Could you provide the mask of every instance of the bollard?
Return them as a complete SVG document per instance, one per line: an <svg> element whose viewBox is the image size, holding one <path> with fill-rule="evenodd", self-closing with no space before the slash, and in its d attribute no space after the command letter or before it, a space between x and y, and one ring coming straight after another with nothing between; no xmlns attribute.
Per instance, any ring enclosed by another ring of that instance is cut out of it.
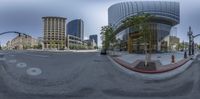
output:
<svg viewBox="0 0 200 99"><path fill-rule="evenodd" d="M185 50L184 55L185 60L187 57L187 52Z"/></svg>
<svg viewBox="0 0 200 99"><path fill-rule="evenodd" d="M170 62L175 63L175 56L173 54L171 57L172 61Z"/></svg>

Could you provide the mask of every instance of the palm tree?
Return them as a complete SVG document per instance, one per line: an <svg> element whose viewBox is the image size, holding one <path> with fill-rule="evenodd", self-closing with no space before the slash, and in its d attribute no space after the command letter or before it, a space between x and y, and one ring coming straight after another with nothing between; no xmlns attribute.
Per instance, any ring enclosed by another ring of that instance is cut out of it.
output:
<svg viewBox="0 0 200 99"><path fill-rule="evenodd" d="M149 54L149 58L148 58L147 47L147 43L149 43L149 53L151 53L152 47L152 38L151 40L152 36L150 32L149 34L150 29L149 28L149 24L148 24L151 17L153 17L149 14L140 13L136 16L133 16L129 17L123 21L123 26L126 27L132 27L140 33L142 34L142 39L144 43L145 59L145 66L147 66L148 62L149 59L150 61L151 57Z"/></svg>

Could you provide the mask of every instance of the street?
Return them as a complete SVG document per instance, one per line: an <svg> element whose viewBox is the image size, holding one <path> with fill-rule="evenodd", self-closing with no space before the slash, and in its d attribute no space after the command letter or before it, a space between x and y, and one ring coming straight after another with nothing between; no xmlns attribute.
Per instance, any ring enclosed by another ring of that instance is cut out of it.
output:
<svg viewBox="0 0 200 99"><path fill-rule="evenodd" d="M1 68L0 73L0 99L141 99L145 98L154 99L191 99L195 98L200 97L200 66L200 56L197 57L188 69L184 72L172 78L163 80L145 80L121 71L106 56L100 55L99 52L54 52L32 51L0 51L1 55L4 55L0 59Z"/></svg>

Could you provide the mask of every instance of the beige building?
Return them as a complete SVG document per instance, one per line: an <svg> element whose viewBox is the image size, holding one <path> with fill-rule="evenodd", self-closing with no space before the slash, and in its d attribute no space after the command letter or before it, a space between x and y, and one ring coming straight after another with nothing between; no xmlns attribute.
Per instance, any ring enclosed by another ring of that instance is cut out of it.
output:
<svg viewBox="0 0 200 99"><path fill-rule="evenodd" d="M38 44L37 40L31 37L32 36L28 36L20 35L22 36L18 36L13 39L12 40L7 42L7 48L10 49L16 49L20 50L33 48L33 47L38 45Z"/></svg>
<svg viewBox="0 0 200 99"><path fill-rule="evenodd" d="M66 29L66 18L60 17L53 17L49 16L51 17L42 17L44 25L44 26L43 29L44 27L43 33L44 31L44 49L65 49L66 43L65 33Z"/></svg>
<svg viewBox="0 0 200 99"><path fill-rule="evenodd" d="M82 39L76 36L70 35L68 34L66 39L67 43L66 41L67 44L66 44L69 49L77 48L78 50L78 47L82 47L83 46L83 42L80 40Z"/></svg>

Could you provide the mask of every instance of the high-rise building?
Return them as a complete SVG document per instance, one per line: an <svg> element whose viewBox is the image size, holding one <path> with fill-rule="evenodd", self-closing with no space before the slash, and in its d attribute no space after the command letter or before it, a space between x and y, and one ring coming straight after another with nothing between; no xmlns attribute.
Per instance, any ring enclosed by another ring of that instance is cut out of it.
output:
<svg viewBox="0 0 200 99"><path fill-rule="evenodd" d="M97 46L98 46L98 37L95 33L95 35L90 35L89 38L90 40L94 40Z"/></svg>
<svg viewBox="0 0 200 99"><path fill-rule="evenodd" d="M148 47L148 51L151 45L151 50L154 52L158 52L168 46L163 41L164 38L170 34L170 31L172 27L180 23L180 9L179 4L178 2L164 1L137 1L133 2L123 2L112 5L108 10L108 24L114 29L116 36L115 34L116 39L120 41L120 49L122 50L126 50L130 53L136 52L137 53L144 52L144 41L141 41L142 35L142 33L136 29L134 29L134 26L124 26L123 21L132 16L136 16L141 14L144 13L149 14L153 16L149 21L148 26L152 37L151 42L151 44L149 40L147 43Z"/></svg>
<svg viewBox="0 0 200 99"><path fill-rule="evenodd" d="M79 19L74 20L70 21L67 25L67 34L79 37L82 41L84 38L84 24L83 20Z"/></svg>
<svg viewBox="0 0 200 99"><path fill-rule="evenodd" d="M66 45L66 39L65 35L66 27L66 18L62 17L54 17L48 16L46 17L42 17L44 25L44 48L47 49L64 49Z"/></svg>

